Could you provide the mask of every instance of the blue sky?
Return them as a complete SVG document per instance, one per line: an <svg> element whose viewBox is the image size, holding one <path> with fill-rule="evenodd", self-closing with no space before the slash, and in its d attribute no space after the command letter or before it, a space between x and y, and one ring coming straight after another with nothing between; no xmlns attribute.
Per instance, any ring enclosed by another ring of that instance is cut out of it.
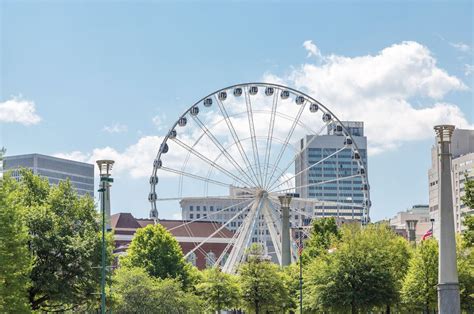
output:
<svg viewBox="0 0 474 314"><path fill-rule="evenodd" d="M472 1L431 2L413 1L403 3L370 1L329 3L291 2L154 2L74 1L64 3L53 1L2 1L0 5L1 38L0 81L0 146L6 146L10 155L28 153L58 154L88 161L109 152L124 162L118 167L113 192L114 212L126 211L142 217L148 215L148 173L152 171L146 156L133 150L148 149L151 157L159 147L146 144L144 139L164 135L168 127L190 105L208 93L231 84L250 81L277 80L308 92L334 110L335 114L346 119L368 119L369 151L369 178L372 189L372 220L382 219L413 205L428 202L427 172L430 165L430 148L434 141L429 123L448 122L471 128L474 123L473 100L473 15ZM383 71L366 71L379 64ZM174 213L163 211L164 217L172 217ZM354 97L344 92L361 92Z"/></svg>

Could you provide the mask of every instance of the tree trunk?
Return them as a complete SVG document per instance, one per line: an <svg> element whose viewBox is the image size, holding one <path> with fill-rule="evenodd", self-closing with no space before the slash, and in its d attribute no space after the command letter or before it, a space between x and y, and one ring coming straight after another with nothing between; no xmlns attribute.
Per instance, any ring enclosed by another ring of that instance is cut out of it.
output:
<svg viewBox="0 0 474 314"><path fill-rule="evenodd" d="M387 304L386 307L386 314L390 314L390 309L391 311L390 307L390 304Z"/></svg>
<svg viewBox="0 0 474 314"><path fill-rule="evenodd" d="M355 303L353 300L351 303L351 313L353 314L357 314L357 310L355 304Z"/></svg>

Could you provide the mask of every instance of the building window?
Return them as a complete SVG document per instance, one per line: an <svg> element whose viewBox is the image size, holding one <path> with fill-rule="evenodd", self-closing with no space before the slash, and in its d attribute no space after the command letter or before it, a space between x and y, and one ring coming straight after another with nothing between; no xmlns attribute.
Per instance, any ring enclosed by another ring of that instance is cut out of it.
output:
<svg viewBox="0 0 474 314"><path fill-rule="evenodd" d="M200 206L196 206L196 211L200 211Z"/></svg>
<svg viewBox="0 0 474 314"><path fill-rule="evenodd" d="M203 211L206 211L207 210L205 205L204 207L203 205Z"/></svg>
<svg viewBox="0 0 474 314"><path fill-rule="evenodd" d="M200 218L200 214L197 214L196 217L197 218L199 219Z"/></svg>
<svg viewBox="0 0 474 314"><path fill-rule="evenodd" d="M189 218L192 219L193 219L193 215L194 216L192 212L190 215L189 213Z"/></svg>
<svg viewBox="0 0 474 314"><path fill-rule="evenodd" d="M193 205L189 206L189 210L192 211L193 211L193 206L191 206Z"/></svg>
<svg viewBox="0 0 474 314"><path fill-rule="evenodd" d="M210 206L210 211L214 211L214 207L212 206Z"/></svg>
<svg viewBox="0 0 474 314"><path fill-rule="evenodd" d="M211 251L206 254L206 267L211 267L215 264L216 260L216 258L215 254Z"/></svg>

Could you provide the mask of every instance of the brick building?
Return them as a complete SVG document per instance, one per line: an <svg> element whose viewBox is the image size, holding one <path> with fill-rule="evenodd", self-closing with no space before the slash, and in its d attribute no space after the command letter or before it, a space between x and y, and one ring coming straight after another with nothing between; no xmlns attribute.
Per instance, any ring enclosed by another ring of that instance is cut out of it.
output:
<svg viewBox="0 0 474 314"><path fill-rule="evenodd" d="M176 238L182 249L184 254L188 253L200 243L209 238L202 246L189 256L188 260L199 269L203 269L213 264L232 240L234 233L225 228L210 238L215 231L221 227L220 223L208 221L196 221L183 226L186 221L178 220L160 220L159 223L167 229ZM111 224L114 231L115 245L115 252L125 254L128 247L137 229L141 228L154 223L152 219L147 219L135 218L129 213L119 213L111 216Z"/></svg>

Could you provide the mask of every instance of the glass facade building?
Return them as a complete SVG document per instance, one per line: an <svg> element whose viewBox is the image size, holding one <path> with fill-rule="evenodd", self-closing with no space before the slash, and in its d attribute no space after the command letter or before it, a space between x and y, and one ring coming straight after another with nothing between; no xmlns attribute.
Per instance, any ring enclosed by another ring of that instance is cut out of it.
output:
<svg viewBox="0 0 474 314"><path fill-rule="evenodd" d="M10 172L13 177L18 180L20 179L20 169L24 168L32 170L34 174L40 175L48 180L50 184L57 184L61 181L69 179L72 184L79 195L83 195L88 194L92 197L94 197L94 165L86 163L63 159L55 157L38 154L29 154L25 155L9 156L3 158L3 172Z"/></svg>
<svg viewBox="0 0 474 314"><path fill-rule="evenodd" d="M363 212L360 206L365 203L362 178L358 175L361 169L354 157L353 152L349 147L337 153L335 153L343 148L346 137L336 124L329 124L326 135L320 135L313 139L313 136L305 136L299 143L300 149L304 150L295 163L295 173L303 172L296 177L296 191L303 198L314 198L322 201L321 205L315 205L314 216L333 216L348 219L362 219ZM367 139L364 135L363 122L343 121L344 125L356 144L367 176L368 173L367 162ZM317 164L309 170L303 171L313 164ZM324 204L325 200L329 204Z"/></svg>

